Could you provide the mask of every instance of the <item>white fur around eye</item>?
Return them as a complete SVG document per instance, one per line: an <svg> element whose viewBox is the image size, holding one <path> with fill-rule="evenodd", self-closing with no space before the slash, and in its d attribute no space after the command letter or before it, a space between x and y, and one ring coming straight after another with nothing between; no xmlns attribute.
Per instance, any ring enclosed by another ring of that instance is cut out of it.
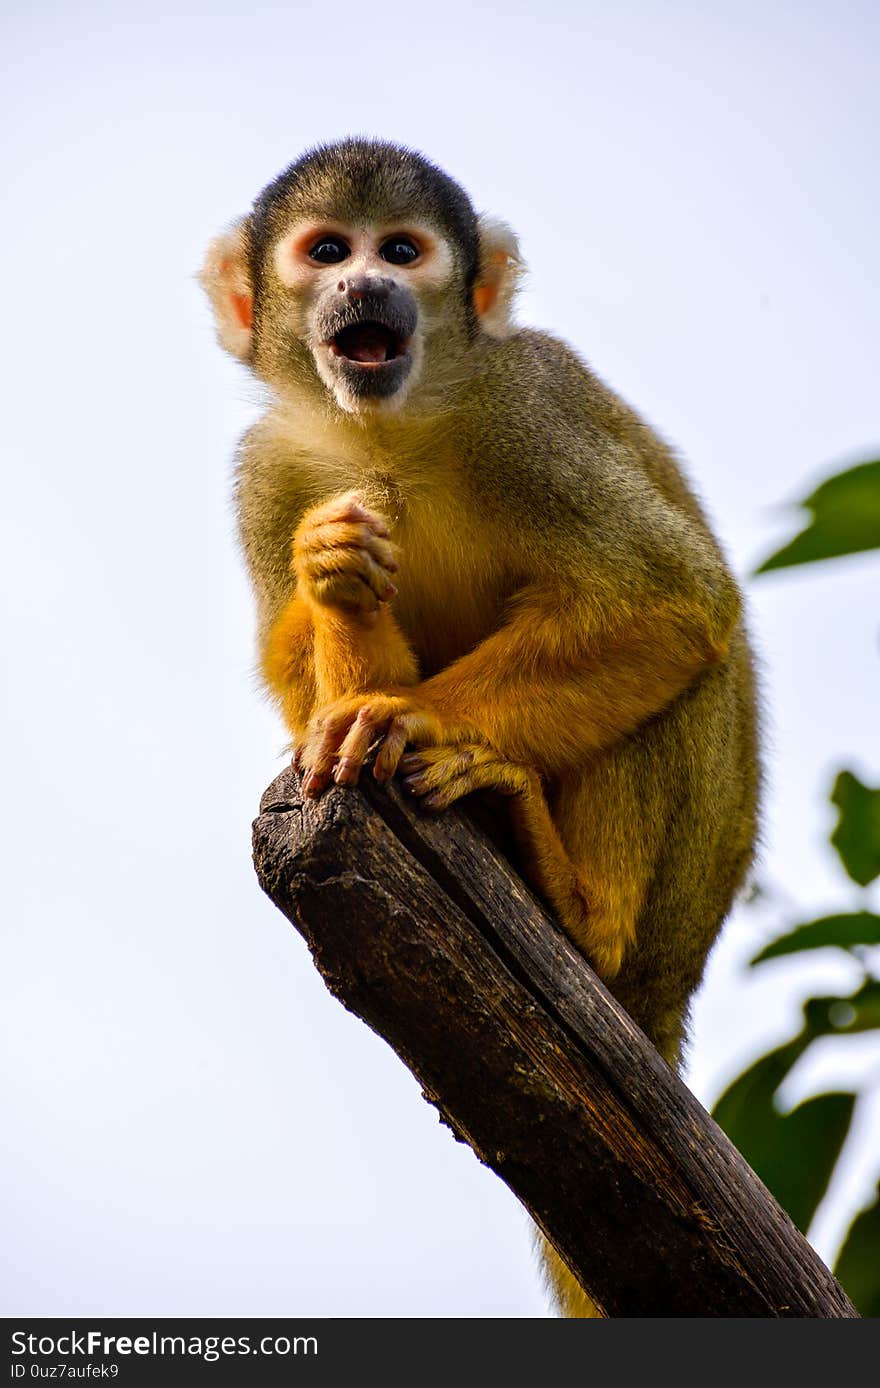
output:
<svg viewBox="0 0 880 1388"><path fill-rule="evenodd" d="M272 258L275 274L282 285L289 288L295 288L307 283L315 283L316 272L339 270L337 266L310 265L303 262L298 251L298 246L303 234L303 226L291 228L274 246Z"/></svg>
<svg viewBox="0 0 880 1388"><path fill-rule="evenodd" d="M451 279L453 267L453 257L451 249L446 241L438 237L417 237L426 247L424 259L414 264L412 268L398 267L388 264L388 272L405 282L410 281L415 288L422 286L432 290L441 289Z"/></svg>
<svg viewBox="0 0 880 1388"><path fill-rule="evenodd" d="M441 289L450 280L453 269L453 254L447 242L427 228L409 225L399 228L373 224L336 230L331 222L327 233L342 236L351 247L351 257L335 265L309 264L302 253L303 244L308 241L309 223L299 223L288 230L277 242L272 253L273 268L280 283L293 290L306 284L315 285L322 274L344 277L354 272L378 274L431 290ZM383 260L379 254L380 246L396 232L412 236L425 249L422 259L411 267L394 265ZM316 226L314 232L316 239L320 234L320 228Z"/></svg>

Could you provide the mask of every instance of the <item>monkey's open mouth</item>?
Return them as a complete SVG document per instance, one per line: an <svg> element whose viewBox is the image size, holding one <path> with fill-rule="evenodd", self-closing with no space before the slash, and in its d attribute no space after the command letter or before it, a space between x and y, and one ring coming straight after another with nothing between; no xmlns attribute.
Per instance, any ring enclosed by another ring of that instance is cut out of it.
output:
<svg viewBox="0 0 880 1388"><path fill-rule="evenodd" d="M403 355L406 349L406 341L384 324L374 321L369 321L351 325L343 329L331 339L330 346L334 353L360 365L370 367L379 366L392 361Z"/></svg>

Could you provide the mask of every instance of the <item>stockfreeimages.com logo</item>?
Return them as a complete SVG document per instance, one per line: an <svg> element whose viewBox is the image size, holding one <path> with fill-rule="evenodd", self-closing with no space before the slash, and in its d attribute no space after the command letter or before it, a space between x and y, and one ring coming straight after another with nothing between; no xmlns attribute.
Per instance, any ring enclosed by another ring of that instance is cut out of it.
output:
<svg viewBox="0 0 880 1388"><path fill-rule="evenodd" d="M133 1356L151 1357L197 1357L211 1363L224 1357L259 1355L287 1356L294 1355L318 1355L318 1342L315 1336L292 1337L267 1335L255 1340L250 1335L240 1336L163 1335L155 1331L140 1336L108 1335L98 1329L85 1332L72 1331L56 1336L40 1335L19 1331L12 1332L12 1356L27 1356L33 1359L50 1357L63 1360L80 1357L110 1359ZM18 1362L12 1365L12 1377L23 1377L28 1371L25 1363ZM111 1365L111 1372L118 1367Z"/></svg>

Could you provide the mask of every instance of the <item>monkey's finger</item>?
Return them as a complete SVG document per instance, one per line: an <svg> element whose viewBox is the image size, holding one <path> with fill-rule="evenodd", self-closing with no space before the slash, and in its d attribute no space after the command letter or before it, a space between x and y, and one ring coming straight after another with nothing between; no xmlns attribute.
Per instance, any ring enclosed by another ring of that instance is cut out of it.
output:
<svg viewBox="0 0 880 1388"><path fill-rule="evenodd" d="M424 749L418 752L409 753L402 758L399 765L399 769L406 775L418 772L422 770L426 767L427 763L424 756Z"/></svg>
<svg viewBox="0 0 880 1388"><path fill-rule="evenodd" d="M302 790L308 798L317 798L331 782L339 748L353 714L346 719L321 714L312 719L307 739L300 753L300 763L303 770Z"/></svg>
<svg viewBox="0 0 880 1388"><path fill-rule="evenodd" d="M475 751L468 747L445 747L436 749L423 749L421 753L402 758L400 769L405 772L404 787L412 795L421 796L442 787L452 779L468 772L474 763Z"/></svg>
<svg viewBox="0 0 880 1388"><path fill-rule="evenodd" d="M444 810L459 799L477 789L472 771L468 771L452 777L441 786L421 798L420 803L429 810L438 811Z"/></svg>
<svg viewBox="0 0 880 1388"><path fill-rule="evenodd" d="M307 798L318 798L330 783L336 754L319 750L311 760L312 764L303 776L302 789Z"/></svg>
<svg viewBox="0 0 880 1388"><path fill-rule="evenodd" d="M312 595L317 602L327 606L368 613L377 611L380 603L379 599L370 587L357 575L329 574L321 577L310 586Z"/></svg>
<svg viewBox="0 0 880 1388"><path fill-rule="evenodd" d="M309 528L328 522L348 520L367 524L378 535L386 537L390 534L390 528L385 517L369 509L364 505L362 494L356 490L341 494L309 512L304 522Z"/></svg>
<svg viewBox="0 0 880 1388"><path fill-rule="evenodd" d="M333 772L333 779L337 785L356 785L360 776L361 765L351 757L339 757Z"/></svg>
<svg viewBox="0 0 880 1388"><path fill-rule="evenodd" d="M398 592L387 572L365 549L328 550L311 555L303 575L313 588L318 599L338 603L340 598L334 594L334 587L341 586L352 598L358 606L367 606L362 595L350 587L350 579L356 579L372 592L377 602L387 601Z"/></svg>
<svg viewBox="0 0 880 1388"><path fill-rule="evenodd" d="M315 730L303 756L303 765L306 769L302 784L304 793L311 796L319 796L333 778L333 771L337 761L339 749L345 735L345 728L324 724Z"/></svg>
<svg viewBox="0 0 880 1388"><path fill-rule="evenodd" d="M333 497L308 511L301 522L301 528L311 527L350 516L358 516L363 507L362 494L357 490L350 490Z"/></svg>
<svg viewBox="0 0 880 1388"><path fill-rule="evenodd" d="M477 790L486 789L498 790L509 794L513 792L504 773L506 764L499 762L489 765L472 767L450 778L441 786L427 794L419 801L425 808L435 811L444 810L456 801Z"/></svg>
<svg viewBox="0 0 880 1388"><path fill-rule="evenodd" d="M333 777L338 784L348 785L356 783L362 766L367 754L379 731L380 722L369 708L361 708L339 749L337 767Z"/></svg>
<svg viewBox="0 0 880 1388"><path fill-rule="evenodd" d="M499 756L490 748L480 749L470 775L472 789L492 790L504 795L520 795L530 793L534 788L532 782L536 775L521 764L509 761Z"/></svg>
<svg viewBox="0 0 880 1388"><path fill-rule="evenodd" d="M405 715L396 718L392 721L378 751L373 770L374 778L381 783L386 783L392 779L395 774L409 738L410 722Z"/></svg>
<svg viewBox="0 0 880 1388"><path fill-rule="evenodd" d="M373 559L390 573L397 573L399 569L399 547L388 540L367 531L362 547L367 549Z"/></svg>
<svg viewBox="0 0 880 1388"><path fill-rule="evenodd" d="M391 541L378 535L366 523L353 523L349 521L335 521L308 530L296 539L294 553L295 563L309 563L313 556L322 552L340 550L367 550L375 561L392 573L398 570L398 549Z"/></svg>
<svg viewBox="0 0 880 1388"><path fill-rule="evenodd" d="M404 786L411 793L421 798L421 803L428 809L443 810L465 795L478 790L492 790L507 796L528 794L530 788L529 773L525 767L502 759L486 748L464 749L447 763L439 763L405 779Z"/></svg>
<svg viewBox="0 0 880 1388"><path fill-rule="evenodd" d="M351 506L343 515L341 519L360 523L367 527L371 533L380 538L388 539L391 533L390 524L384 516L366 507L361 501Z"/></svg>
<svg viewBox="0 0 880 1388"><path fill-rule="evenodd" d="M379 781L388 781L396 772L403 752L407 743L431 745L425 755L430 756L432 751L439 750L436 745L441 744L447 733L441 715L428 707L424 707L397 714L388 727L376 758L374 774Z"/></svg>
<svg viewBox="0 0 880 1388"><path fill-rule="evenodd" d="M396 573L399 569L399 547L389 540L376 534L365 525L351 527L353 534L352 543L359 549L366 550L374 561L380 565L390 573Z"/></svg>
<svg viewBox="0 0 880 1388"><path fill-rule="evenodd" d="M387 539L391 533L389 521L381 514L368 508L359 493L350 494L353 498L347 508L342 514L340 518L363 522L376 535Z"/></svg>

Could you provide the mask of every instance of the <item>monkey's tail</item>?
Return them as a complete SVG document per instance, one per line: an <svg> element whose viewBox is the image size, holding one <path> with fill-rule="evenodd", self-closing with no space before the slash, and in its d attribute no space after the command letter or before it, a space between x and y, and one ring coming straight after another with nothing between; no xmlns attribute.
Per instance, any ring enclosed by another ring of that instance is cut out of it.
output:
<svg viewBox="0 0 880 1388"><path fill-rule="evenodd" d="M540 1232L536 1230L536 1248L540 1258L545 1282L560 1316L564 1318L604 1318L603 1313L589 1297L550 1243Z"/></svg>

